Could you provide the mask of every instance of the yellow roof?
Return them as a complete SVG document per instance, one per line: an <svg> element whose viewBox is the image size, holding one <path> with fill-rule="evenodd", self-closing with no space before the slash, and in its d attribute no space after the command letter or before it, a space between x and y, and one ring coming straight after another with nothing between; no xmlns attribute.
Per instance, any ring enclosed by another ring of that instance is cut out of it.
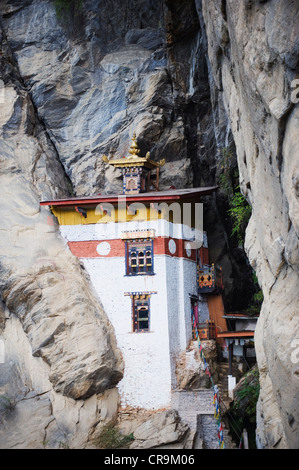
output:
<svg viewBox="0 0 299 470"><path fill-rule="evenodd" d="M163 159L158 162L156 162L150 159L150 152L147 152L145 157L139 157L140 150L138 147L136 140L136 133L133 134L132 143L129 152L129 156L119 159L110 159L105 155L103 155L103 161L112 165L116 167L122 167L120 168L129 167L144 166L150 169L163 166L165 163L165 159Z"/></svg>

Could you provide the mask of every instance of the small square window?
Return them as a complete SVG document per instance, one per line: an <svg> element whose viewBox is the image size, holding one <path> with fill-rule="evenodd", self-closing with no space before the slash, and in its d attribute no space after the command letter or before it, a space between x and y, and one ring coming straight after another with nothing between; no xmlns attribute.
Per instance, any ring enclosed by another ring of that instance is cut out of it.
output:
<svg viewBox="0 0 299 470"><path fill-rule="evenodd" d="M149 275L154 274L153 263L153 240L149 239L143 239L139 240L134 240L126 241L126 275Z"/></svg>

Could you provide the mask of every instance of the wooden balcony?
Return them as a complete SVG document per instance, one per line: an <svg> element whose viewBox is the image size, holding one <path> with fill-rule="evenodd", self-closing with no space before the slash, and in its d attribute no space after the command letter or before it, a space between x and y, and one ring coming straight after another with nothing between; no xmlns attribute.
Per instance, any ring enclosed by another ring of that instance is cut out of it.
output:
<svg viewBox="0 0 299 470"><path fill-rule="evenodd" d="M210 293L221 293L223 290L222 273L222 269L217 267L217 268L213 265L205 265L202 267L198 267L198 290L199 294Z"/></svg>

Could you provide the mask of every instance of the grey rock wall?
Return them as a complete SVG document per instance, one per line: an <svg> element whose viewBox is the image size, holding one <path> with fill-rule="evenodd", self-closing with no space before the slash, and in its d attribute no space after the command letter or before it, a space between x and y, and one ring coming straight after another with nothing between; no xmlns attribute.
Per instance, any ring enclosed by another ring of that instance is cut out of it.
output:
<svg viewBox="0 0 299 470"><path fill-rule="evenodd" d="M44 199L68 196L70 185L55 148L37 112L23 81L3 30L0 30L0 73L1 79L0 118L0 177L1 209L0 252L1 328L5 351L5 362L0 364L1 383L0 387L1 415L0 448L23 448L40 447L44 434L54 447L59 447L59 442L66 440L61 435L64 421L59 418L59 412L63 410L64 417L73 421L66 433L68 442L84 444L92 429L100 420L94 417L85 427L84 439L80 433L79 418L74 418L88 397L101 395L115 386L122 376L123 363L115 343L114 332L97 298L91 288L88 277L77 259L73 257L58 234L58 225L48 210L40 208L39 201Z"/></svg>
<svg viewBox="0 0 299 470"><path fill-rule="evenodd" d="M71 183L73 194L88 195L103 192L119 192L123 189L120 171L104 164L102 154L119 157L127 154L133 132L137 134L141 155L150 150L153 160L165 158L166 162L160 174L160 189L168 189L171 185L178 188L218 184L218 151L233 142L227 117L219 107L212 109L211 98L206 59L206 37L200 19L200 11L193 0L183 2L150 2L146 0L129 2L86 0L76 15L71 12L58 17L53 0L29 1L22 4L2 0L3 24L24 84ZM205 220L211 243L211 261L222 265L229 308L239 308L250 295L252 289L243 287L242 279L250 274L250 269L242 253L226 234L228 230L222 194L217 199L209 198L205 203Z"/></svg>
<svg viewBox="0 0 299 470"><path fill-rule="evenodd" d="M298 399L299 395L298 368L294 351L299 332L298 307L298 260L297 256L298 238L298 196L296 186L298 175L298 104L292 100L292 82L298 75L298 41L299 7L297 2L285 1L243 1L236 9L236 2L230 0L210 2L204 0L201 5L206 29L211 77L211 86L216 88L216 94L229 119L237 151L241 188L253 208L246 236L246 248L251 264L256 272L265 297L255 337L258 363L261 377L261 391L258 405L257 424L257 439L259 447L272 448L299 448L299 430Z"/></svg>
<svg viewBox="0 0 299 470"><path fill-rule="evenodd" d="M17 319L25 336L19 341L32 349L24 364L25 376L20 378L22 399L37 387L37 394L47 392L52 405L64 397L64 410L70 410L70 399L82 404L89 403L115 385L121 377L123 367L110 325L80 263L73 258L58 235L57 226L46 209L40 209L40 199L121 191L121 174L101 161L102 154L121 156L127 153L133 132L137 133L141 154L150 151L153 159L166 158L166 164L161 173L161 189L215 184L219 181L219 152L226 147L235 149L232 165L239 167L241 189L254 209L246 235L246 248L252 267L256 270L265 298L256 337L261 383L261 391L258 409L258 443L264 447L298 447L298 375L294 345L298 337L298 220L297 107L291 100L291 83L298 73L298 6L294 1L241 1L238 9L232 0L143 1L85 0L83 10L57 18L53 0L2 1L0 76L0 170L2 202L0 239L1 295L0 326L9 343L10 324ZM241 308L252 294L248 261L229 236L224 195L219 191L218 196L205 202L205 218L213 261L222 265L225 276L226 299L229 308ZM34 366L38 362L45 385L35 384ZM95 418L89 418L89 435L97 426ZM42 414L50 419L43 428L50 430L51 414ZM12 347L11 358L18 364ZM3 390L9 388L9 375ZM71 427L71 436L79 432Z"/></svg>
<svg viewBox="0 0 299 470"><path fill-rule="evenodd" d="M88 195L101 191L119 191L121 186L117 171L108 170L100 158L104 154L114 153L116 157L124 156L128 150L133 132L137 133L140 147L143 152L150 150L154 159L156 154L155 147L159 140L159 157L163 158L164 154L172 154L170 165L175 166L178 184L184 185L191 182L191 173L187 174L188 166L178 164L178 149L181 160L187 158L184 142L184 131L180 119L173 116L171 84L166 68L166 56L161 5L149 7L148 2L132 2L127 5L107 1L101 2L95 0L84 2L84 11L80 12L79 19L66 15L58 18L52 1L34 1L12 14L5 15L5 5L3 22L22 76L40 116L47 128L67 173L71 179L75 193L79 195ZM79 22L79 35L72 31L75 21Z"/></svg>
<svg viewBox="0 0 299 470"><path fill-rule="evenodd" d="M83 10L58 17L52 0L6 1L1 3L1 72L3 100L1 110L1 188L3 203L1 211L3 221L1 233L1 294L6 314L5 333L6 349L11 343L8 334L10 324L16 316L26 336L20 341L20 345L29 344L32 350L23 363L24 372L19 378L23 390L15 406L20 407L30 392L30 403L35 403L34 395L47 394L44 429L57 429L49 424L58 415L48 412L60 394L71 400L84 401L113 387L122 376L122 365L111 328L100 303L91 290L86 274L59 237L56 223L47 209L40 209L39 200L59 197L121 191L121 178L118 171L102 163L102 154L114 154L117 158L127 153L133 131L137 133L142 154L150 150L152 159L167 159L160 178L161 189L187 187L196 184L212 184L213 178L208 168L208 157L213 147L213 130L204 55L196 63L202 47L202 38L194 3L188 0L183 6L145 1L124 2L85 0ZM2 435L2 447L10 431L18 423L5 413L5 431ZM32 446L34 439L20 438L21 431L7 445ZM67 440L72 445L79 440L77 427L69 431ZM6 372L3 381L3 394L10 393L10 375ZM202 149L201 175L196 177L197 153ZM34 370L38 360L43 384L38 383ZM12 352L11 361L18 366L20 350ZM70 412L71 402L65 401L63 407ZM96 424L92 418L87 436ZM53 444L55 438L47 435L47 439ZM19 414L21 430L23 412ZM36 424L32 422L33 434Z"/></svg>

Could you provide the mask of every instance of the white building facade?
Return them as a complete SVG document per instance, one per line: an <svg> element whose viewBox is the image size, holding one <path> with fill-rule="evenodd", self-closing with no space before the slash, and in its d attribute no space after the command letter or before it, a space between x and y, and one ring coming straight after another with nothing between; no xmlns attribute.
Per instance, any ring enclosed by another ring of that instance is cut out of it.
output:
<svg viewBox="0 0 299 470"><path fill-rule="evenodd" d="M176 387L176 359L181 352L185 351L192 339L192 310L196 303L196 315L202 319L208 310L205 300L200 299L198 288L198 272L199 250L208 248L202 225L202 205L199 198L213 193L216 187L158 191L159 169L164 163L151 161L148 155L141 157L134 137L129 157L112 161L113 165L123 169L123 195L106 195L41 202L41 205L48 205L59 222L61 235L65 238L72 253L82 260L101 303L114 328L117 342L124 358L124 377L118 384L122 405L151 409L158 409L170 406L172 392ZM151 174L152 168L156 170L155 180ZM107 164L111 162L105 157Z"/></svg>
<svg viewBox="0 0 299 470"><path fill-rule="evenodd" d="M171 391L176 388L175 366L177 354L186 349L192 337L191 309L190 296L198 296L196 255L192 244L195 240L194 231L161 219L151 222L143 221L120 224L116 231L115 224L60 225L61 234L67 241L72 252L82 260L105 311L114 328L118 346L122 352L125 366L124 377L119 384L121 404L149 409L157 409L169 406L171 401ZM133 240L145 241L144 237L154 245L152 254L153 270L150 274L128 275L126 271L126 242ZM145 328L134 328L134 302L141 299L145 296L147 310L146 315ZM87 249L85 245L92 242L95 249ZM197 233L198 243L202 244L202 234ZM183 232L189 232L189 239L182 238ZM115 238L120 234L126 238Z"/></svg>

